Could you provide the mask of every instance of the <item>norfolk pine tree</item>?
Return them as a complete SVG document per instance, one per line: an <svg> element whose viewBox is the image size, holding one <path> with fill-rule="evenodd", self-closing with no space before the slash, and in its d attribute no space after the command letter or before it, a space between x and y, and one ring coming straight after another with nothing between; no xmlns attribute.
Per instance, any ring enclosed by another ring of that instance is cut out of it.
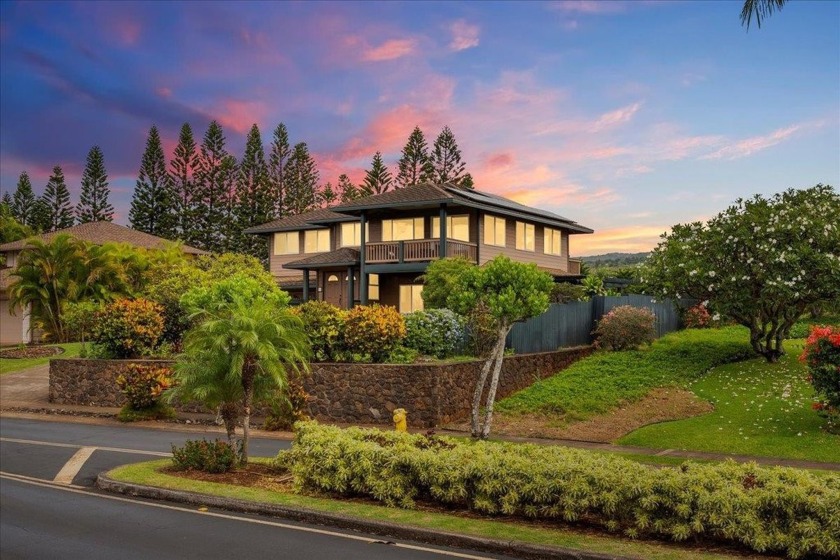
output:
<svg viewBox="0 0 840 560"><path fill-rule="evenodd" d="M339 202L343 203L360 198L361 194L358 187L352 183L346 174L341 174L338 179L337 190L337 194L339 198Z"/></svg>
<svg viewBox="0 0 840 560"><path fill-rule="evenodd" d="M204 136L197 161L195 177L195 195L193 202L195 213L193 217L194 222L192 226L193 238L200 249L216 252L223 252L227 247L226 235L234 228L230 225L230 200L235 177L236 161L225 149L225 137L221 126L214 120L210 124Z"/></svg>
<svg viewBox="0 0 840 560"><path fill-rule="evenodd" d="M157 128L153 125L149 132L145 151L143 155L129 214L130 223L132 228L157 236L172 239L177 236L176 201L171 187L170 178L166 169L166 162Z"/></svg>
<svg viewBox="0 0 840 560"><path fill-rule="evenodd" d="M461 154L451 130L446 125L435 141L432 156L432 162L434 169L434 182L441 184L446 183L450 183L456 186L464 186L468 188L472 188L471 183L473 178L469 177L467 184L464 184L465 176L465 164L461 159Z"/></svg>
<svg viewBox="0 0 840 560"><path fill-rule="evenodd" d="M273 202L273 214L272 218L280 218L287 214L284 207L285 185L285 167L291 154L287 128L284 123L280 123L277 127L274 132L268 160L268 173L270 185L270 191Z"/></svg>
<svg viewBox="0 0 840 560"><path fill-rule="evenodd" d="M267 262L268 255L266 242L262 237L245 234L244 230L270 221L273 214L273 202L269 192L270 186L261 137L258 127L255 123L251 128L247 138L244 156L240 163L236 187L234 211L237 230L234 246L237 251L257 257L263 262Z"/></svg>
<svg viewBox="0 0 840 560"><path fill-rule="evenodd" d="M405 187L411 185L430 182L434 173L434 169L429 154L428 146L422 131L417 125L410 135L407 142L402 151L402 155L398 163L398 174L395 181L397 187Z"/></svg>
<svg viewBox="0 0 840 560"><path fill-rule="evenodd" d="M364 180L362 190L369 194L380 194L392 189L393 184L393 180L390 172L384 164L382 158L381 153L377 151L374 156L372 161L371 168L367 172Z"/></svg>
<svg viewBox="0 0 840 560"><path fill-rule="evenodd" d="M70 227L72 226L74 221L73 214L73 208L70 202L70 195L65 180L62 168L59 166L55 166L47 184L42 198L48 209L48 218L46 223L47 229L44 231L53 231Z"/></svg>
<svg viewBox="0 0 840 560"><path fill-rule="evenodd" d="M331 182L327 182L326 184L322 185L317 194L318 202L318 206L323 207L329 207L338 202L339 196L337 192L333 187Z"/></svg>
<svg viewBox="0 0 840 560"><path fill-rule="evenodd" d="M102 221L113 221L114 208L108 201L110 192L107 173L105 167L103 154L99 146L95 146L88 152L85 169L82 176L80 201L76 208L77 219L80 224L84 223Z"/></svg>
<svg viewBox="0 0 840 560"><path fill-rule="evenodd" d="M319 180L319 173L313 159L309 153L308 148L304 141L295 145L291 155L285 167L285 183L284 204L286 215L298 215L309 211L315 208L317 203L316 191Z"/></svg>
<svg viewBox="0 0 840 560"><path fill-rule="evenodd" d="M27 172L23 171L20 175L11 203L12 216L21 224L33 227L35 205L36 201L31 182Z"/></svg>
<svg viewBox="0 0 840 560"><path fill-rule="evenodd" d="M200 243L196 221L196 174L198 162L198 155L193 132L189 123L184 123L180 129L179 140L170 163L169 176L175 203L175 211L177 222L177 235L185 244L196 245Z"/></svg>

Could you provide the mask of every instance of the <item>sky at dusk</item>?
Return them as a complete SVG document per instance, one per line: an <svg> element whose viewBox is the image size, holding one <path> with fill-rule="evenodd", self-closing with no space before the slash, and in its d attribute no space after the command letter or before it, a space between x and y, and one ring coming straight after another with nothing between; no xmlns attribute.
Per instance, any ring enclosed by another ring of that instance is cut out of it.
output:
<svg viewBox="0 0 840 560"><path fill-rule="evenodd" d="M783 10L747 32L739 23L741 1L659 2L650 1L329 3L161 2L0 2L0 189L13 191L20 171L27 170L39 195L54 164L63 166L75 204L86 153L93 144L103 147L118 223L125 223L149 126L158 125L169 158L182 123L189 122L199 140L213 118L225 129L229 151L241 157L248 128L257 122L266 144L279 121L287 125L292 143L306 141L318 162L322 182L335 181L343 171L358 183L377 149L393 170L412 127L421 126L430 145L445 124L452 129L477 188L556 212L596 230L596 234L572 237L572 255L649 250L672 224L709 218L737 198L823 183L838 186L840 175L840 2L791 0Z"/></svg>

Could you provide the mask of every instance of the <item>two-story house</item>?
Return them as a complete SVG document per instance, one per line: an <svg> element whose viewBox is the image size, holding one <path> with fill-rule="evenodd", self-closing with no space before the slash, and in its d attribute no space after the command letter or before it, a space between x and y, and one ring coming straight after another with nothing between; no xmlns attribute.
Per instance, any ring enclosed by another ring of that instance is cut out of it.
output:
<svg viewBox="0 0 840 560"><path fill-rule="evenodd" d="M580 262L569 258L569 235L590 233L594 230L553 213L523 205L493 194L446 185L419 184L363 198L329 208L277 220L251 228L245 232L269 237L270 270L280 285L302 300L319 299L344 308L375 302L396 307L403 313L422 309L422 285L418 280L430 262L441 257L461 256L480 266L501 253L516 261L534 263L557 279L580 276Z"/></svg>

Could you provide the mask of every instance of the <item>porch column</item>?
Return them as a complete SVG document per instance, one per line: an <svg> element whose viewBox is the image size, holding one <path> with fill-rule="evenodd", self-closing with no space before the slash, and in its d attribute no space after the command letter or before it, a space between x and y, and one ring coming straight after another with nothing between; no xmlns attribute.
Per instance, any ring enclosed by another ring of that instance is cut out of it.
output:
<svg viewBox="0 0 840 560"><path fill-rule="evenodd" d="M354 305L354 270L352 266L348 266L347 271L348 301L347 305L347 309L352 309Z"/></svg>
<svg viewBox="0 0 840 560"><path fill-rule="evenodd" d="M309 269L303 269L303 296L302 294L303 303L309 301Z"/></svg>
<svg viewBox="0 0 840 560"><path fill-rule="evenodd" d="M360 217L360 294L360 301L362 305L368 305L368 278L366 270L366 228L367 220L365 211L362 211Z"/></svg>
<svg viewBox="0 0 840 560"><path fill-rule="evenodd" d="M447 217L446 204L440 204L440 235L439 258L445 258L447 255Z"/></svg>

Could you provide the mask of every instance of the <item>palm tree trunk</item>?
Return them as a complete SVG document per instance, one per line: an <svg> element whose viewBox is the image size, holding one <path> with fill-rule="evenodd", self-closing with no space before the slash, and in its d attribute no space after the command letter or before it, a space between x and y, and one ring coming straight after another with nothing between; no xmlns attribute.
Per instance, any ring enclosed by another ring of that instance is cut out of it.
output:
<svg viewBox="0 0 840 560"><path fill-rule="evenodd" d="M252 359L247 359L243 368L242 384L243 390L243 438L241 456L241 462L244 466L248 461L248 449L250 429L250 425L251 407L253 398L254 366Z"/></svg>

